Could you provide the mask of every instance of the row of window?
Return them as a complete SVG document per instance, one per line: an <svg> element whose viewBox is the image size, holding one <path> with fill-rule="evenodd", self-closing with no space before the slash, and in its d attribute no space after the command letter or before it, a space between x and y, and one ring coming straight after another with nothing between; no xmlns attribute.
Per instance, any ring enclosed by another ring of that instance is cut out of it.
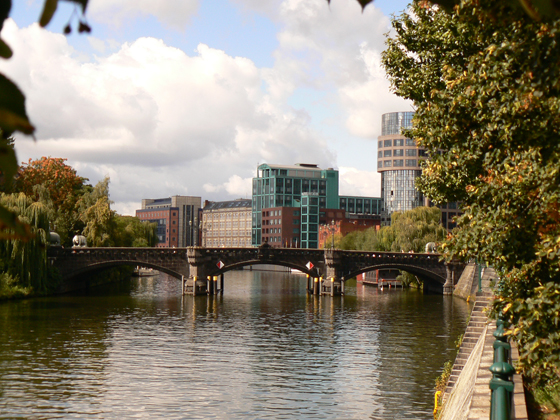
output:
<svg viewBox="0 0 560 420"><path fill-rule="evenodd" d="M270 211L263 211L263 217L276 216L281 216L282 214L282 210L272 210Z"/></svg>
<svg viewBox="0 0 560 420"><path fill-rule="evenodd" d="M417 160L413 159L407 159L405 160L399 159L395 160L392 160L378 161L378 168L385 167L394 167L413 166L417 166Z"/></svg>
<svg viewBox="0 0 560 420"><path fill-rule="evenodd" d="M406 145L407 146L416 146L416 142L412 139L407 139L409 138L405 139L395 139L379 140L378 143L378 148L389 147L401 147Z"/></svg>
<svg viewBox="0 0 560 420"><path fill-rule="evenodd" d="M243 239L234 238L230 239L223 240L219 239L209 240L205 241L205 246L212 247L221 247L236 246L245 247L251 246L251 240L247 238Z"/></svg>
<svg viewBox="0 0 560 420"><path fill-rule="evenodd" d="M263 233L268 234L272 234L281 233L282 228L271 228L269 229L263 229Z"/></svg>
<svg viewBox="0 0 560 420"><path fill-rule="evenodd" d="M203 214L203 220L226 220L230 219L246 218L250 216L250 210L245 211L247 212L227 212L213 213Z"/></svg>
<svg viewBox="0 0 560 420"><path fill-rule="evenodd" d="M382 150L378 151L378 156L379 158L383 157L400 156L417 156L419 150L415 149L399 149L391 150L393 149L389 149L387 150ZM424 150L420 150L421 153Z"/></svg>
<svg viewBox="0 0 560 420"><path fill-rule="evenodd" d="M203 236L206 237L211 237L232 236L249 236L250 234L250 230L229 230L225 231L209 231L204 233Z"/></svg>

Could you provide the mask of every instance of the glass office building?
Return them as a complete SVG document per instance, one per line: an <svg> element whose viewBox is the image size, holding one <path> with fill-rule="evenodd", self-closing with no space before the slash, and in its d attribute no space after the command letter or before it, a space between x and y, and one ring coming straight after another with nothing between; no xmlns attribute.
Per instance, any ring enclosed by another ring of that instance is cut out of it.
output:
<svg viewBox="0 0 560 420"><path fill-rule="evenodd" d="M302 196L311 197L305 199L305 206L312 206L306 210L314 212L306 216L318 216L318 209L329 208L337 209L339 205L339 176L338 171L331 168L323 169L314 164L279 165L271 164L262 164L258 166L257 177L253 178L252 207L252 244L256 246L261 245L263 224L262 211L266 209L293 208L302 208ZM315 238L317 230L307 222L303 224L301 233L306 237L305 241L301 238L300 247L314 247L307 243L309 237ZM312 239L313 245L317 239Z"/></svg>
<svg viewBox="0 0 560 420"><path fill-rule="evenodd" d="M395 112L382 115L382 134L378 139L378 170L381 174L382 180L382 212L384 225L390 223L390 214L396 211L406 211L424 205L424 197L415 187L415 179L421 175L421 161L426 158L426 150L418 147L413 139L405 137L402 133L403 129L411 128L414 112Z"/></svg>

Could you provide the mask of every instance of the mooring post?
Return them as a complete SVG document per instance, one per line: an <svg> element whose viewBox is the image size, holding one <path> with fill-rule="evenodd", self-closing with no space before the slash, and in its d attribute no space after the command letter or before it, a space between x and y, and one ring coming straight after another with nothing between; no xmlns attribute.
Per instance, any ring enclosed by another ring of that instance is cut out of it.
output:
<svg viewBox="0 0 560 420"><path fill-rule="evenodd" d="M334 286L335 288L335 282L334 284L335 278L333 277L331 277L331 288L330 293L331 297L334 297L335 295Z"/></svg>
<svg viewBox="0 0 560 420"><path fill-rule="evenodd" d="M182 296L184 296L186 292L186 286L185 279L184 275L181 276L182 284Z"/></svg>
<svg viewBox="0 0 560 420"><path fill-rule="evenodd" d="M223 272L220 276L220 294L223 295L224 289L224 276Z"/></svg>
<svg viewBox="0 0 560 420"><path fill-rule="evenodd" d="M314 279L313 277L313 295L317 295L319 291L319 279L315 277Z"/></svg>
<svg viewBox="0 0 560 420"><path fill-rule="evenodd" d="M218 294L218 276L214 276L213 279L213 294L216 295Z"/></svg>
<svg viewBox="0 0 560 420"><path fill-rule="evenodd" d="M341 295L344 295L345 291L345 281L344 277L341 277Z"/></svg>

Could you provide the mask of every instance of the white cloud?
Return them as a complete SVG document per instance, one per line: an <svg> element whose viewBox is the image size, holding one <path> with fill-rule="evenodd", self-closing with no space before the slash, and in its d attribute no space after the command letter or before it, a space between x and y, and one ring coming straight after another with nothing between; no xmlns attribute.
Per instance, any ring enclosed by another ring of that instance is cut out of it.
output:
<svg viewBox="0 0 560 420"><path fill-rule="evenodd" d="M68 162L94 183L109 173L111 177L111 197L119 211L127 211L127 204L136 200L174 195L203 195L208 199L231 199L250 193L250 180L258 163L267 162L290 163L311 161L327 166L333 166L334 157L323 140L309 126L309 115L272 104L262 88L264 73L246 58L229 56L225 52L200 44L193 57L154 38L143 38L122 45L118 51L90 62L77 60L65 37L42 30L36 25L21 29L12 21L7 21L3 35L19 54L2 65L2 70L12 76L26 94L28 114L37 128L37 143L18 138L16 147L20 160L48 155L68 158ZM205 189L202 184L213 186Z"/></svg>
<svg viewBox="0 0 560 420"><path fill-rule="evenodd" d="M349 167L341 167L339 170L340 195L358 196L377 197L381 197L381 174L375 171L364 171Z"/></svg>
<svg viewBox="0 0 560 420"><path fill-rule="evenodd" d="M162 1L142 0L97 0L90 3L87 14L97 21L118 27L136 18L141 17L153 16L162 23L176 29L184 29L198 9L198 0L166 0Z"/></svg>
<svg viewBox="0 0 560 420"><path fill-rule="evenodd" d="M362 12L360 5L354 0L332 0L329 7L324 0L285 0L281 7L281 18L284 24L284 28L279 35L280 47L275 53L276 61L274 72L269 78L274 94L277 90L286 96L303 84L319 89L333 89L338 93L340 109L346 114L346 127L351 135L367 138L374 138L380 134L381 114L394 111L411 110L410 104L390 93L390 86L381 64L381 53L385 47L385 33L389 31L389 19L372 3Z"/></svg>

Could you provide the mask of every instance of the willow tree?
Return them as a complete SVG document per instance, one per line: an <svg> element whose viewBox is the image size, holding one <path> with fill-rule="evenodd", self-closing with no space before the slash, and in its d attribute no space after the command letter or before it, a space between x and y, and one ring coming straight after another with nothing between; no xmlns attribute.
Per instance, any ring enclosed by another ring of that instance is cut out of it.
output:
<svg viewBox="0 0 560 420"><path fill-rule="evenodd" d="M0 204L18 216L19 220L31 227L30 237L25 240L15 237L0 242L0 253L1 271L9 275L15 280L16 284L25 288L30 292L42 293L46 292L49 286L49 269L46 254L49 236L49 223L46 210L43 205L20 193L21 194L1 194L0 199Z"/></svg>
<svg viewBox="0 0 560 420"><path fill-rule="evenodd" d="M448 244L448 256L482 259L496 268L502 277L493 309L506 317L511 326L510 333L519 342L521 371L538 381L560 382L560 316L560 153L560 19L538 22L531 19L522 11L498 0L487 0L483 9L478 0L465 0L450 13L415 1L409 14L405 13L393 20L395 36L387 40L383 61L395 93L413 101L416 108L412 129L408 134L430 153L418 186L434 202L462 201L464 214L458 219L458 228Z"/></svg>

